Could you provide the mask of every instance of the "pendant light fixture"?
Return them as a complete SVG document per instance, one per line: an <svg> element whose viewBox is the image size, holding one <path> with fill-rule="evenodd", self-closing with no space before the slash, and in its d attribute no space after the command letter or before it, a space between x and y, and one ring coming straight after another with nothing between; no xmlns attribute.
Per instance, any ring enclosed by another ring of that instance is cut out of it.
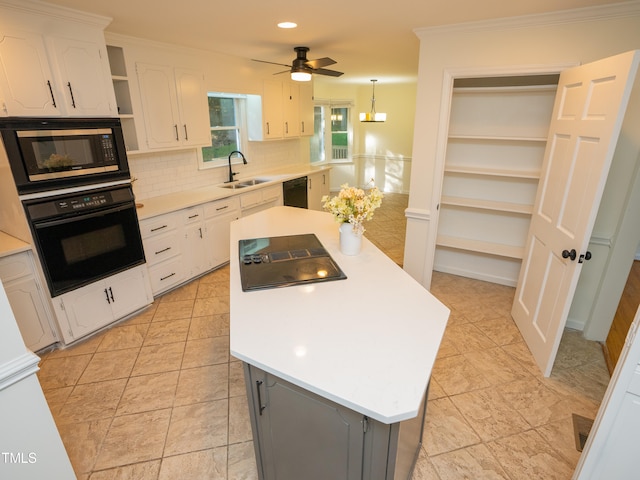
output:
<svg viewBox="0 0 640 480"><path fill-rule="evenodd" d="M361 122L386 122L386 113L380 113L376 112L375 105L375 83L378 80L372 79L372 91L371 108L370 112L366 113L360 113L359 118Z"/></svg>

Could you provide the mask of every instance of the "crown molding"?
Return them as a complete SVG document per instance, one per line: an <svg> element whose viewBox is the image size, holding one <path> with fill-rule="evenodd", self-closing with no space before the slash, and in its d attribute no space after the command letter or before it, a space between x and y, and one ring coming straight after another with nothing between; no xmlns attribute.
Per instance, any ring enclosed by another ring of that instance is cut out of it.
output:
<svg viewBox="0 0 640 480"><path fill-rule="evenodd" d="M608 5L590 7L537 14L501 18L483 21L462 23L414 29L414 33L420 38L446 33L466 32L490 30L501 30L575 23L589 22L608 19L625 18L632 16L640 16L640 0L631 1Z"/></svg>

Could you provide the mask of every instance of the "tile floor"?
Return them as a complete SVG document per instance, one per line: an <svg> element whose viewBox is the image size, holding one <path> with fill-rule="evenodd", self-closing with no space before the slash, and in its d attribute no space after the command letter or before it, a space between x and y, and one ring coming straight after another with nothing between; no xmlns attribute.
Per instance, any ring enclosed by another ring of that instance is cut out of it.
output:
<svg viewBox="0 0 640 480"><path fill-rule="evenodd" d="M251 480L257 478L241 365L228 353L229 318L228 267L224 267L157 299L148 310L71 348L43 354L39 378L75 470L80 480L135 479L194 479ZM514 291L509 288L435 272L431 291L453 310L433 372L424 441L412 480L505 479L569 479L579 456L574 443L571 416L572 412L593 419L609 379L599 345L583 341L577 332L566 332L552 377L542 378L508 314ZM388 195L365 234L399 264L403 256L405 195Z"/></svg>

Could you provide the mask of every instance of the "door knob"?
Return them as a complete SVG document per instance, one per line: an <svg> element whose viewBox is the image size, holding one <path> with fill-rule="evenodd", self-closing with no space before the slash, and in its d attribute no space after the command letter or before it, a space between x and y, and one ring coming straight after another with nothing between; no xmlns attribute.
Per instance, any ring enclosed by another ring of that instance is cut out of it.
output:
<svg viewBox="0 0 640 480"><path fill-rule="evenodd" d="M570 258L571 261L574 261L577 257L577 253L575 249L571 249L571 251L565 250L563 250L562 255L563 258Z"/></svg>

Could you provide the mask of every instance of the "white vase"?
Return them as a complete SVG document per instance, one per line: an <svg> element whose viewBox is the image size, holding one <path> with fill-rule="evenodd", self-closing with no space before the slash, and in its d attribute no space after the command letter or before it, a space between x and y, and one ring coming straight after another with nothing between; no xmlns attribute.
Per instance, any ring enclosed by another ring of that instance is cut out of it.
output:
<svg viewBox="0 0 640 480"><path fill-rule="evenodd" d="M342 223L339 228L340 234L340 249L343 254L352 256L360 253L362 242L362 233L354 232L352 223Z"/></svg>

